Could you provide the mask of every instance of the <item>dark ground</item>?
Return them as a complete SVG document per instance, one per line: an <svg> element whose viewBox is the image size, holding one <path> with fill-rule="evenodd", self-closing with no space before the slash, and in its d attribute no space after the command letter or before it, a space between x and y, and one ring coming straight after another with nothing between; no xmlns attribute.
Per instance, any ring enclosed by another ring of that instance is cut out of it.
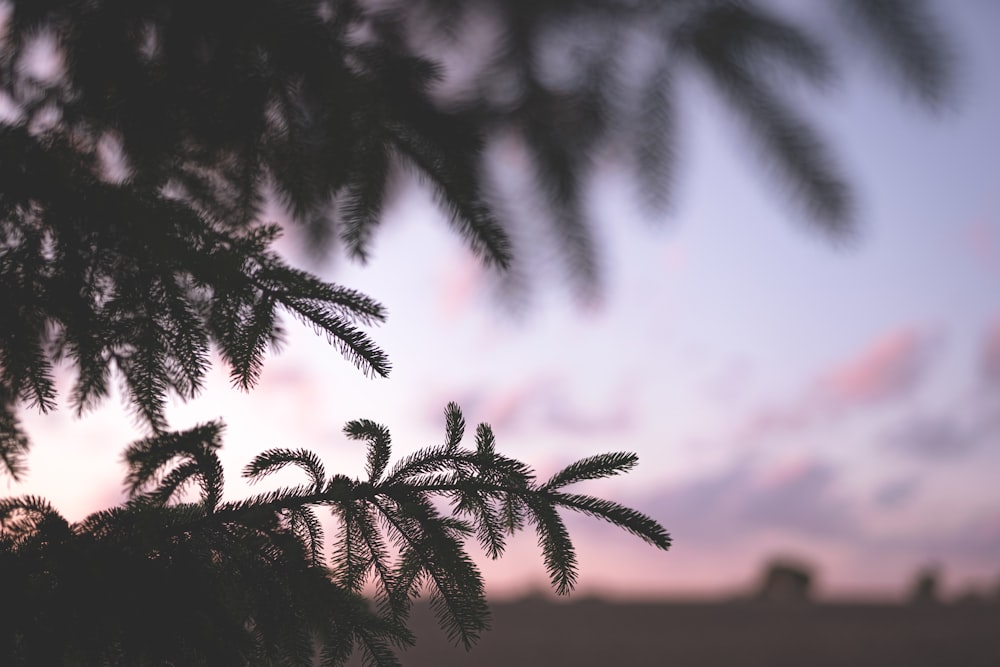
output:
<svg viewBox="0 0 1000 667"><path fill-rule="evenodd" d="M586 600L566 604L532 599L522 602L493 604L493 626L470 652L449 645L425 604L416 606L411 626L418 639L417 646L401 655L404 667L482 666L525 667L560 665L579 667L599 666L746 667L895 667L1000 667L1000 605L973 604L963 605L922 605L843 603L824 604L757 602L705 603L615 603Z"/></svg>

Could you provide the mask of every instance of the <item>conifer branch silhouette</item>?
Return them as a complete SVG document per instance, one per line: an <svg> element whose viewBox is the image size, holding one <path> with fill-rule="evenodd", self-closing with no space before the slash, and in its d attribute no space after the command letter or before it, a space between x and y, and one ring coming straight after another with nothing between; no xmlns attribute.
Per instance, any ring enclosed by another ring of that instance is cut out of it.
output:
<svg viewBox="0 0 1000 667"><path fill-rule="evenodd" d="M371 665L398 665L393 649L416 641L405 625L413 600L426 591L437 619L451 641L468 648L490 624L482 577L463 542L473 537L493 560L504 554L506 538L530 523L536 526L545 565L557 594L569 594L577 579L577 560L559 510L573 510L605 520L664 550L670 547L670 535L653 519L608 500L556 490L577 482L615 476L635 466L636 455L621 452L589 457L568 466L540 485L529 467L496 451L491 427L478 424L474 448L461 446L464 418L454 402L445 409L446 445L423 449L399 461L389 475L383 475L392 453L387 428L364 418L347 423L344 435L367 444L367 480L327 474L320 459L308 450L272 449L257 455L243 468L243 476L255 483L290 465L303 471L307 483L261 493L239 501L222 501L223 471L218 457L223 425L213 421L185 431L160 433L134 442L126 450L128 503L69 525L46 500L31 496L0 500L0 583L5 589L4 622L0 624L0 654L15 664L38 664L41 656L75 657L93 663L149 664L165 660L197 665L224 658L227 664L311 664L317 650L329 666L343 664L355 646ZM176 620L161 626L166 609L200 609L200 631ZM54 622L44 643L34 637L36 618L22 611L34 608ZM100 614L90 618L80 588L103 591ZM317 510L329 510L334 518L332 542L327 546ZM375 586L375 609L368 607L362 595L368 582ZM156 636L153 646L140 645L137 638ZM197 501L184 494L189 487L197 488ZM142 617L151 606L159 609L149 619ZM56 604L67 616L55 615Z"/></svg>

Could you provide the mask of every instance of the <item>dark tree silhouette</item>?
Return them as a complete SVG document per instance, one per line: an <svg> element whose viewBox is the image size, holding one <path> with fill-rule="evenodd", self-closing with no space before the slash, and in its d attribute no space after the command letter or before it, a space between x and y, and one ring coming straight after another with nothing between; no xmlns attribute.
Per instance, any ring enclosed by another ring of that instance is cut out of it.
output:
<svg viewBox="0 0 1000 667"><path fill-rule="evenodd" d="M767 565L756 594L757 599L763 601L785 603L791 602L798 603L809 602L812 594L812 589L815 582L815 576L812 567L800 561L780 558L771 560Z"/></svg>
<svg viewBox="0 0 1000 667"><path fill-rule="evenodd" d="M346 424L345 435L368 443L367 480L327 474L319 457L307 450L273 449L259 454L242 470L253 481L290 465L303 469L307 482L233 502L222 502L223 471L216 453L220 446L221 424L208 423L183 432L161 434L135 442L127 449L129 502L71 525L40 497L0 500L0 657L5 665L273 665L312 665L317 652L325 665L342 665L357 645L370 665L397 665L392 648L414 642L405 624L413 598L428 589L432 608L451 640L469 647L489 623L482 577L462 545L472 535L492 559L503 555L508 535L533 524L554 589L564 595L573 588L577 574L573 546L557 509L568 509L608 521L665 550L671 538L656 521L617 503L563 490L572 483L612 476L631 469L638 461L632 453L610 453L579 460L539 484L529 466L496 452L492 430L483 423L476 429L474 449L461 447L466 424L456 404L447 407L445 443L421 450L390 466L390 437L385 427L364 419ZM328 507L338 520L329 558L316 510ZM369 609L361 596L366 582L374 583L376 610ZM185 488L194 483L200 492L198 502L181 502Z"/></svg>
<svg viewBox="0 0 1000 667"><path fill-rule="evenodd" d="M820 228L839 238L851 231L848 192L817 136L779 94L778 75L824 83L834 72L823 42L802 25L751 1L378 0L16 0L0 5L0 454L6 474L21 475L29 442L16 417L21 405L49 411L56 402L53 365L64 360L77 374L68 401L80 413L105 398L115 376L149 437L129 448L131 501L71 526L41 498L19 498L0 502L0 575L3 579L2 659L17 664L305 664L318 641L329 664L340 664L357 640L374 664L394 664L388 644L408 641L405 610L420 584L429 585L440 620L458 642L469 643L487 622L481 582L459 539L474 533L491 556L501 555L506 535L533 522L556 591L567 592L576 578L572 547L557 508L573 509L608 520L665 549L670 541L658 523L611 502L560 491L568 483L623 472L636 462L628 453L583 459L540 486L525 465L495 453L489 428L479 427L476 450L461 450L462 416L449 407L447 445L414 454L387 474L388 433L365 420L348 424L347 434L370 442L369 481L326 476L316 456L304 451L265 451L244 471L253 478L289 464L303 468L311 482L239 502L222 503L218 424L172 433L163 415L168 393L191 399L200 390L213 346L220 351L237 388L253 387L268 347L282 339L281 310L316 328L367 374L387 375L389 360L361 328L386 317L377 301L291 266L272 249L280 229L260 219L268 197L280 201L317 247L339 240L356 260L366 260L395 171L410 170L434 190L453 227L486 264L509 272L516 258L503 208L483 170L483 147L498 138L517 139L529 150L558 244L584 294L599 284L598 259L582 199L591 161L610 145L623 148L654 208L668 200L675 144L672 107L680 68L699 69L730 99ZM916 0L829 0L866 32L922 100L936 104L946 91L948 60L924 3ZM338 517L332 560L324 562L317 506L329 506ZM369 578L380 595L377 611L369 612L358 595ZM464 87L449 73L455 64L479 63ZM179 492L192 482L202 489L199 503L179 502ZM496 40L468 40L472 25L491 29ZM442 496L452 502L450 514L432 500Z"/></svg>

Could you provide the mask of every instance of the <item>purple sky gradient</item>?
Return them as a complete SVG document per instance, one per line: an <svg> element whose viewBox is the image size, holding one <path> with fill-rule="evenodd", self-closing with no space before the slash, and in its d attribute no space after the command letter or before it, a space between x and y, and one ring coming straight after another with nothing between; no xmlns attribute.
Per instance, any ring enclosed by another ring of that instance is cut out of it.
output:
<svg viewBox="0 0 1000 667"><path fill-rule="evenodd" d="M313 333L290 321L288 345L266 365L260 384L250 395L230 389L225 369L215 367L203 397L171 408L170 423L176 429L221 416L228 424L224 458L230 496L246 493L237 472L258 450L278 446L312 448L337 472L362 473L365 453L339 433L348 419L367 417L390 426L398 456L443 439L443 408L450 399L460 402L469 422L489 421L502 450L530 462L544 475L576 458L614 449L636 451L641 465L630 476L580 487L637 507L661 521L677 539L675 549L662 554L627 535L582 519L570 521L579 548L582 591L621 596L728 592L750 583L767 557L788 554L817 564L823 592L900 593L920 565L940 564L949 589L1000 581L1000 493L1000 204L1000 101L998 4L939 2L961 57L957 106L936 118L912 108L861 58L852 60L838 91L801 100L814 113L856 189L863 229L857 244L837 249L809 231L749 151L736 149L745 139L723 105L696 83L684 90L682 162L673 216L663 224L645 224L623 171L608 160L591 186L606 276L606 292L599 308L575 305L557 270L540 264L533 301L518 318L503 309L491 280L443 223L428 196L407 185L389 214L368 267L335 258L317 269L326 277L383 300L391 319L373 333L395 364L390 380L366 380ZM3 482L7 494L43 494L73 520L121 500L122 447L140 435L117 397L77 420L65 406L51 415L23 414L35 444L24 483ZM545 573L532 536L526 536L498 563L483 563L491 592L512 595L544 587ZM518 155L500 155L500 169L519 170Z"/></svg>

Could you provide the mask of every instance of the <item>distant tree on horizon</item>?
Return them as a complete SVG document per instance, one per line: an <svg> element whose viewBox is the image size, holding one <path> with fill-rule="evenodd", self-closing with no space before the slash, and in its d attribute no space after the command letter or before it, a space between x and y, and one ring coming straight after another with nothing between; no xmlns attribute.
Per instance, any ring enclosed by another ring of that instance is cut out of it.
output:
<svg viewBox="0 0 1000 667"><path fill-rule="evenodd" d="M919 569L914 575L908 593L908 603L919 605L936 604L941 602L941 594L940 587L941 572L939 566L931 565Z"/></svg>
<svg viewBox="0 0 1000 667"><path fill-rule="evenodd" d="M815 577L813 568L803 562L786 558L775 558L767 562L756 596L761 601L784 603L803 603L812 601Z"/></svg>
<svg viewBox="0 0 1000 667"><path fill-rule="evenodd" d="M453 228L485 264L510 273L520 253L484 168L485 146L513 136L527 148L553 237L581 294L593 294L600 282L595 244L582 201L593 158L610 145L622 146L654 209L668 201L677 131L673 126L676 68L692 68L710 79L739 113L818 226L837 239L851 233L849 192L817 136L779 93L783 75L820 85L835 71L821 39L764 3L719 0L539 2L427 0L13 0L0 8L0 470L17 480L30 444L17 410L56 406L54 368L59 362L77 373L68 400L78 415L103 401L116 380L147 437L128 448L130 501L71 525L42 498L0 500L0 576L29 613L6 615L1 658L29 664L76 660L87 664L198 663L303 664L315 638L325 643L328 664L341 664L357 639L373 665L397 664L387 644L407 641L404 611L421 581L435 591L441 622L466 646L486 624L481 581L460 540L474 534L492 557L503 552L504 536L532 522L555 589L567 593L576 578L572 544L556 509L572 509L610 521L665 550L670 539L658 523L612 502L558 491L569 483L625 472L636 462L627 452L584 458L539 486L525 464L496 454L488 427L479 428L475 450L461 450L462 415L449 407L446 445L415 453L382 479L389 458L388 433L364 419L348 425L348 435L369 442L369 481L326 475L314 454L297 450L264 451L244 471L251 478L290 464L304 469L311 483L242 501L222 502L218 423L172 432L163 412L169 395L193 399L202 388L213 348L229 368L234 388L253 388L268 351L283 339L282 311L312 327L366 374L386 376L390 361L364 330L387 317L377 300L293 266L273 249L282 228L261 219L268 197L280 201L316 248L340 242L352 257L365 262L396 173L413 172L435 193ZM934 105L947 93L949 59L926 3L915 0L830 0L886 57L919 99ZM331 507L340 521L333 562L322 561L313 507ZM468 86L448 92L448 64L471 55L486 55ZM127 610L149 592L164 633L159 637ZM466 49L473 24L497 31L496 50L488 55ZM118 581L114 603L87 617L95 581ZM356 583L369 577L383 593L376 614L365 612ZM182 618L166 613L187 593L200 603ZM314 612L332 624L324 629L290 622ZM68 629L63 642L45 643L49 627ZM180 491L194 484L201 500L183 503ZM453 504L449 514L431 500L442 496Z"/></svg>

